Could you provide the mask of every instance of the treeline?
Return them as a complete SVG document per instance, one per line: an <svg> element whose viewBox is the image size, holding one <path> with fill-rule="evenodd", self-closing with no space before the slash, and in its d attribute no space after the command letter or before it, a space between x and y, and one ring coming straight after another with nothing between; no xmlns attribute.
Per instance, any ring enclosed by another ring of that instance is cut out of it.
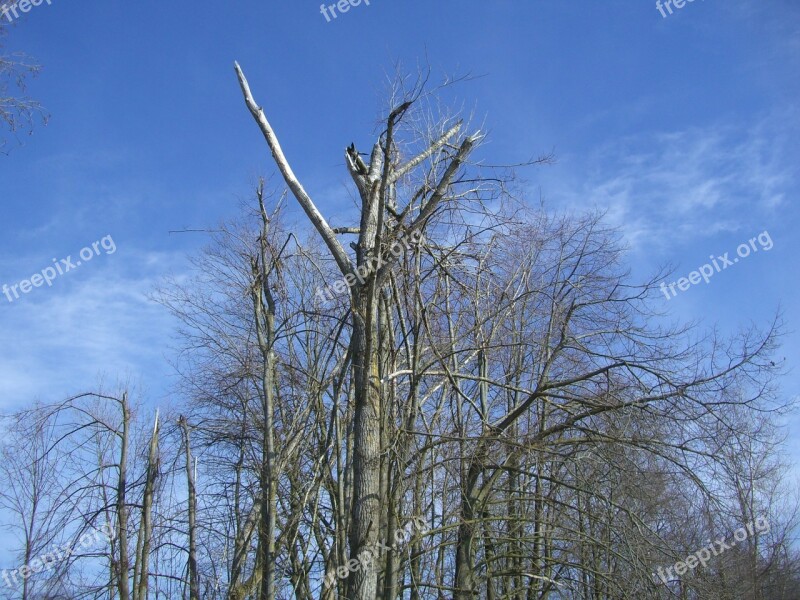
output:
<svg viewBox="0 0 800 600"><path fill-rule="evenodd" d="M353 224L331 226L297 177L237 64L244 99L266 141L288 193L258 185L251 212L222 227L195 261L193 275L165 283L156 298L180 320L179 401L160 416L142 408L128 388L98 391L7 416L0 496L19 540L15 585L4 587L7 598L317 599L592 600L642 599L789 600L800 597L800 574L795 543L797 498L780 450L782 417L792 406L775 392L781 362L775 355L780 319L729 338L666 319L658 286L667 273L635 282L628 273L619 237L595 214L565 216L527 208L509 169L486 166L478 157L483 136L456 117L441 113L438 91L399 79L378 137L364 154L352 144L343 152L358 208ZM296 200L312 226L301 232L287 225L285 196ZM73 551L57 560L32 561L67 543ZM87 546L75 542L99 529L113 533ZM693 558L710 546L714 554L701 564ZM344 280L340 294L318 293Z"/></svg>

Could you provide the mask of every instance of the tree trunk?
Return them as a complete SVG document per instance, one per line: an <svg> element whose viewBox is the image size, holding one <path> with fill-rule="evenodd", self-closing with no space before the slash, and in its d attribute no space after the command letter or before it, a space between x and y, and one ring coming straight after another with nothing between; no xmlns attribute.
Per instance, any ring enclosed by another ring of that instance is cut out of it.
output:
<svg viewBox="0 0 800 600"><path fill-rule="evenodd" d="M179 422L182 427L184 440L186 465L185 465L187 481L188 495L188 523L189 551L188 560L189 594L190 600L199 600L199 579L197 566L196 545L196 491L190 440L189 426L185 418L181 417Z"/></svg>
<svg viewBox="0 0 800 600"><path fill-rule="evenodd" d="M357 306L353 314L353 328L352 339L355 388L353 483L354 495L352 513L352 524L349 537L351 561L365 551L377 555L381 505L380 490L380 385L376 352L377 344L368 338L374 334L374 328L367 326L372 317L365 302ZM362 561L361 568L350 570L348 589L348 597L354 600L374 600L377 596L377 559Z"/></svg>
<svg viewBox="0 0 800 600"><path fill-rule="evenodd" d="M119 557L116 570L117 584L120 600L130 600L129 578L129 560L128 553L126 493L127 485L127 463L129 436L130 414L127 398L127 394L123 394L122 401L122 426L120 458L116 496L117 522L117 536L119 547Z"/></svg>
<svg viewBox="0 0 800 600"><path fill-rule="evenodd" d="M155 481L158 475L158 451L159 417L157 411L149 449L142 512L141 528L139 534L139 539L141 543L137 543L137 548L140 548L137 558L138 583L136 583L135 600L147 600L149 577L149 560L152 532L152 510L155 487Z"/></svg>

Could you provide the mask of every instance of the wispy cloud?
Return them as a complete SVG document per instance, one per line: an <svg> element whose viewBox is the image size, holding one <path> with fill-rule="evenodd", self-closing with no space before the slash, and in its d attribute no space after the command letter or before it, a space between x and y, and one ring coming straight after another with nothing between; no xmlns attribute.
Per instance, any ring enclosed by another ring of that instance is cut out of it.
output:
<svg viewBox="0 0 800 600"><path fill-rule="evenodd" d="M607 211L609 221L621 226L630 245L659 244L658 240L710 236L722 231L738 231L751 226L755 214L767 218L776 210L785 208L796 187L794 168L800 158L794 134L798 128L797 112L788 112L764 118L748 127L730 123L720 123L710 127L694 127L682 131L641 134L612 141L599 148L588 161L587 177L563 189L549 190L548 195L570 206L598 207Z"/></svg>
<svg viewBox="0 0 800 600"><path fill-rule="evenodd" d="M174 324L164 310L146 297L162 275L179 267L184 260L178 255L147 252L139 253L120 247L116 253L64 277L50 288L40 287L12 303L0 303L0 344L7 350L0 355L0 409L21 408L36 399L54 401L74 392L92 389L103 374L115 378L130 376L146 385L153 381L163 381L170 370L164 360L169 339L174 329Z"/></svg>

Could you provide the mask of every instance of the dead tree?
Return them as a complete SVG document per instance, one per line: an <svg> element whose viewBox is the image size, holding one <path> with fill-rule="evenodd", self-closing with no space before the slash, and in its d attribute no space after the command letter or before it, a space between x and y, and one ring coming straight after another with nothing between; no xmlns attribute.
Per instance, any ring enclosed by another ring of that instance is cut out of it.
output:
<svg viewBox="0 0 800 600"><path fill-rule="evenodd" d="M188 500L188 562L189 596L190 600L199 600L200 596L199 587L199 578L197 562L197 520L196 516L197 510L197 503L195 477L195 469L193 462L191 450L190 427L185 417L181 416L178 423L181 428L185 453L185 468L187 484Z"/></svg>
<svg viewBox="0 0 800 600"><path fill-rule="evenodd" d="M397 260L397 254L391 251L393 246L424 232L426 224L449 194L460 170L480 137L479 133L460 137L462 123L457 123L431 142L427 149L402 164L398 163L394 136L396 127L414 100L407 100L392 109L388 116L385 130L372 149L368 165L352 144L345 152L346 163L361 199L360 226L352 229L358 236L353 259L348 255L336 235L294 173L264 112L253 96L242 71L236 63L235 68L246 105L262 132L284 181L324 242L350 288L350 349L354 395L354 423L353 500L349 534L350 560L357 560L365 552L378 555L381 531L381 507L386 498L381 486L381 456L382 398L379 347L379 330L383 320L380 294ZM396 205L396 183L437 152L442 162L438 180L426 182L402 209ZM362 561L362 568L350 570L347 597L358 600L374 599L378 593L378 562Z"/></svg>

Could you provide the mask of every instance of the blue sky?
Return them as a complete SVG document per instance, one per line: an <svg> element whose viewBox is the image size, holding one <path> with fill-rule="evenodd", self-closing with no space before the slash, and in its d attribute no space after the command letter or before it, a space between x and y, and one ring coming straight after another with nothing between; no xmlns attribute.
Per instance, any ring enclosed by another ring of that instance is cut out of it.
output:
<svg viewBox="0 0 800 600"><path fill-rule="evenodd" d="M457 88L453 99L486 123L491 136L480 152L493 163L512 163L554 150L558 163L524 173L532 203L543 197L549 209L575 211L599 208L623 231L634 273L644 276L667 262L676 267L676 279L766 230L775 244L663 303L676 316L729 332L751 323L766 324L780 306L789 327L781 354L792 372L782 383L787 398L798 394L798 217L800 5L792 0L695 0L664 19L651 1L372 0L327 23L316 0L192 2L55 0L32 9L9 28L4 51L25 51L45 67L28 89L52 115L47 126L11 140L0 160L0 284L11 285L110 234L117 248L10 303L0 295L0 409L8 410L94 388L99 380L135 380L151 404L170 403L172 320L145 296L165 274L186 272L186 257L205 241L200 234L169 235L169 230L208 227L237 214L258 176L273 171L265 144L243 104L232 65L239 60L297 172L331 222L344 226L352 213L342 151L351 141L368 146L388 79L398 60L410 69L428 63L435 72L481 76Z"/></svg>

